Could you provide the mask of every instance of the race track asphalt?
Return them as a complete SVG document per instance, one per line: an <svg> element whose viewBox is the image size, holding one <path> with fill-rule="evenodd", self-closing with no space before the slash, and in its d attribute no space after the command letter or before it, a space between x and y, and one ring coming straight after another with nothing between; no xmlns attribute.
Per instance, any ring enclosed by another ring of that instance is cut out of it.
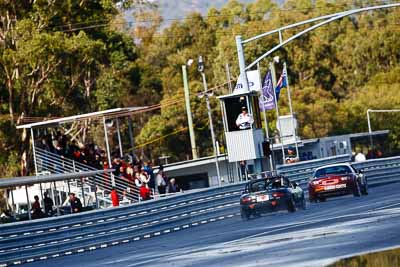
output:
<svg viewBox="0 0 400 267"><path fill-rule="evenodd" d="M267 215L245 222L238 216L203 225L140 241L79 254L26 264L25 266L88 266L92 267L105 266L153 266L157 267L180 266L292 266L324 266L340 258L362 253L400 246L400 183L396 183L379 187L371 188L368 196L356 197L348 196L329 199L324 203L308 203L307 210L299 210L294 213L281 212ZM231 213L239 212L239 207L233 207Z"/></svg>

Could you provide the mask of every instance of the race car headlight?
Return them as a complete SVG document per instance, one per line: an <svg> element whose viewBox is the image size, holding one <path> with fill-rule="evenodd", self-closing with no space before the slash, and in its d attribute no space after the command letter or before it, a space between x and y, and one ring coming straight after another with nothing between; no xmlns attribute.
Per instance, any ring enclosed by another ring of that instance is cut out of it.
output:
<svg viewBox="0 0 400 267"><path fill-rule="evenodd" d="M317 179L317 181L312 181L313 186L314 185L318 185L320 183Z"/></svg>
<svg viewBox="0 0 400 267"><path fill-rule="evenodd" d="M348 179L348 177L341 177L341 181L347 181Z"/></svg>

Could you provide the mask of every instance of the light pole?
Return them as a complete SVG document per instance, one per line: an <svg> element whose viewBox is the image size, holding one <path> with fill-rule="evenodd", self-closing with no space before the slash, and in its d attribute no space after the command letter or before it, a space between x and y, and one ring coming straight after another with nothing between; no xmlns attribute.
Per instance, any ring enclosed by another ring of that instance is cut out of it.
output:
<svg viewBox="0 0 400 267"><path fill-rule="evenodd" d="M190 105L189 88L187 78L187 74L186 65L182 65L182 69L184 88L185 100L187 116L188 120L189 133L192 151L192 156L193 160L198 158L196 145L195 138L193 123L191 109ZM191 65L193 60L189 60L188 63L189 67Z"/></svg>
<svg viewBox="0 0 400 267"><path fill-rule="evenodd" d="M212 96L212 92L208 92L208 88L207 86L206 79L204 71L204 63L202 57L203 56L199 56L198 65L198 69L202 76L204 91L203 93L199 93L198 95L201 99L204 95L206 102L209 120L211 136L213 145L213 152L214 152L216 168L218 181L218 185L221 186L221 180L219 166L217 151L216 142L213 125L211 110L210 104L209 97Z"/></svg>

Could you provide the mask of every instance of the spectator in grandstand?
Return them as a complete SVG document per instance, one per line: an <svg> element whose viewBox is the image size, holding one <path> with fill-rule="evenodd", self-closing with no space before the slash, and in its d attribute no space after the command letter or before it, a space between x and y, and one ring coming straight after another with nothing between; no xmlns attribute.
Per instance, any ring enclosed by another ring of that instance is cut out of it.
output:
<svg viewBox="0 0 400 267"><path fill-rule="evenodd" d="M144 169L143 166L140 173L140 177L142 184L145 184L149 185L150 179L149 175L148 174Z"/></svg>
<svg viewBox="0 0 400 267"><path fill-rule="evenodd" d="M164 194L166 193L167 177L165 173L162 165L160 165L159 170L156 176L156 183L157 189L159 194Z"/></svg>
<svg viewBox="0 0 400 267"><path fill-rule="evenodd" d="M35 200L32 204L32 209L31 207L32 215L32 219L43 218L44 216L44 214L42 210L40 205L39 198L36 194L34 197L34 201Z"/></svg>
<svg viewBox="0 0 400 267"><path fill-rule="evenodd" d="M134 180L134 171L131 165L128 165L126 169L126 178L131 182L135 181Z"/></svg>
<svg viewBox="0 0 400 267"><path fill-rule="evenodd" d="M140 175L140 166L138 165L134 165L133 167L133 171L136 177L136 173L139 173Z"/></svg>
<svg viewBox="0 0 400 267"><path fill-rule="evenodd" d="M70 193L69 196L69 200L71 208L71 212L73 213L77 213L82 211L82 204L79 198L75 196L75 194L74 193Z"/></svg>
<svg viewBox="0 0 400 267"><path fill-rule="evenodd" d="M134 181L135 185L139 188L142 186L142 180L141 182L140 172L135 172L135 176Z"/></svg>
<svg viewBox="0 0 400 267"><path fill-rule="evenodd" d="M140 188L140 196L142 200L146 200L150 199L151 193L151 191L148 185L149 184L142 184L142 186Z"/></svg>
<svg viewBox="0 0 400 267"><path fill-rule="evenodd" d="M120 175L120 168L122 165L122 164L121 160L119 156L117 156L113 159L112 164L112 168L115 169L114 174L118 176Z"/></svg>
<svg viewBox="0 0 400 267"><path fill-rule="evenodd" d="M102 160L100 154L96 153L95 156L95 158L93 163L93 167L94 167L99 170L102 170L103 168Z"/></svg>
<svg viewBox="0 0 400 267"><path fill-rule="evenodd" d="M48 196L48 192L44 192L44 196L43 203L44 201L45 214L48 216L53 216L53 206L54 204L52 199Z"/></svg>
<svg viewBox="0 0 400 267"><path fill-rule="evenodd" d="M175 193L180 192L180 189L174 178L170 179L168 186L168 193Z"/></svg>
<svg viewBox="0 0 400 267"><path fill-rule="evenodd" d="M120 165L119 170L119 176L123 179L127 180L126 169L122 166L124 165Z"/></svg>
<svg viewBox="0 0 400 267"><path fill-rule="evenodd" d="M144 165L143 170L147 173L149 180L148 184L150 188L154 190L155 188L155 181L154 172L152 168L152 163L150 160L144 163Z"/></svg>

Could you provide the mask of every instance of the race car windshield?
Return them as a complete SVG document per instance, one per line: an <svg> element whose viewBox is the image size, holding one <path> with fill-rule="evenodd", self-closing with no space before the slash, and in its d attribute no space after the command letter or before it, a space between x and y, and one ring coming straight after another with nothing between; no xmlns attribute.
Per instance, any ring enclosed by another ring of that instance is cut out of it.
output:
<svg viewBox="0 0 400 267"><path fill-rule="evenodd" d="M250 187L250 192L254 192L265 191L267 186L267 181L263 180L261 181L257 181L251 184Z"/></svg>
<svg viewBox="0 0 400 267"><path fill-rule="evenodd" d="M256 192L274 189L278 189L283 187L287 187L289 186L289 182L287 179L283 178L272 178L274 179L269 179L265 180L257 181L251 184L249 188L250 190L250 192Z"/></svg>
<svg viewBox="0 0 400 267"><path fill-rule="evenodd" d="M314 177L316 178L323 177L328 175L335 174L339 175L348 174L352 173L351 169L347 166L330 166L332 167L328 167L317 170Z"/></svg>

